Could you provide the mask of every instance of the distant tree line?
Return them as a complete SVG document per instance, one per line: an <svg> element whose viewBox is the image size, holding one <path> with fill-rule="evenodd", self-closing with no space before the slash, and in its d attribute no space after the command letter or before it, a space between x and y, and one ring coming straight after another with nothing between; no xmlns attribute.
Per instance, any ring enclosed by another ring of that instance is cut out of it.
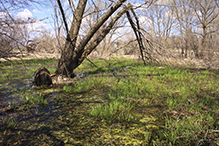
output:
<svg viewBox="0 0 219 146"><path fill-rule="evenodd" d="M141 0L136 3L132 3L132 1L128 1L123 4L131 3L135 12L139 19L140 27L146 38L152 42L157 43L177 57L184 58L192 58L204 60L205 62L210 64L217 61L219 54L218 40L219 38L218 26L219 20L218 0L169 0L165 1L159 0ZM18 11L26 6L30 6L37 1L31 0L25 2L21 1L3 1L0 4L0 25L0 46L0 58L7 58L23 51L29 51L27 52L37 51L53 53L55 52L61 53L63 50L66 38L66 26L57 1L49 1L52 3L54 10L55 35L51 36L49 32L45 32L33 39L27 29L25 29L25 24L30 23L34 23L35 19L30 19L25 21L17 19L12 15L12 11ZM99 57L108 57L114 53L122 55L133 55L140 56L139 47L137 41L126 16L122 15L120 19L116 22L110 31L97 47L92 51L90 56ZM93 0L87 2L82 20L82 24L78 33L78 38L75 44L80 44L80 42L85 37L88 32L95 24L107 11L107 9L117 2L115 1ZM70 27L73 16L77 8L77 4L72 1L68 1L63 7L68 27ZM110 22L114 16L113 14L97 31L88 43L88 44L97 38ZM123 6L117 10L117 12L121 10ZM16 53L14 48L18 48ZM64 4L64 1L59 1L63 4Z"/></svg>

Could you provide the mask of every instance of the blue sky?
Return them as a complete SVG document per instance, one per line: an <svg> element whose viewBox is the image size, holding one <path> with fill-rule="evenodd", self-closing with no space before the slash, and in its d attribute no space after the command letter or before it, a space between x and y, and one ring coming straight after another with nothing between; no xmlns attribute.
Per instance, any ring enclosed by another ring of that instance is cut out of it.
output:
<svg viewBox="0 0 219 146"><path fill-rule="evenodd" d="M38 5L36 4L33 6L21 9L14 14L15 16L16 17L23 20L27 20L29 18L37 19L36 23L32 24L29 24L28 27L31 31L33 30L44 31L48 31L50 32L54 30L53 25L54 25L53 16L52 16L54 12L53 8L50 2L48 2L48 4L46 6L42 5Z"/></svg>
<svg viewBox="0 0 219 146"><path fill-rule="evenodd" d="M50 2L48 1L46 5L38 5L36 4L33 6L18 10L20 11L18 13L17 11L16 17L23 19L28 19L28 17L31 18L36 18L38 21L30 26L28 27L32 30L35 30L45 32L43 31L52 32L54 35L54 19L53 21L54 13L54 8ZM144 2L141 0L128 0L128 2L133 2L134 4L138 4ZM142 16L142 20L140 17L140 21L145 22L149 21L148 20L148 19L144 17L144 19ZM126 28L121 28L121 29L117 31L125 32L124 31L124 29L125 29L126 32L128 32L127 29L128 29L126 26ZM143 25L146 26L146 25L147 24ZM64 6L64 3L63 4Z"/></svg>
<svg viewBox="0 0 219 146"><path fill-rule="evenodd" d="M54 16L54 12L52 4L48 1L46 5L40 5L36 4L28 8L29 7L20 10L16 15L16 16L21 18L22 19L27 19L28 17L35 18L39 20L43 20L43 23L45 23L45 25L51 26L55 25L52 23L54 23L53 16ZM139 3L141 1L142 3L142 0L128 0L131 1L134 3Z"/></svg>

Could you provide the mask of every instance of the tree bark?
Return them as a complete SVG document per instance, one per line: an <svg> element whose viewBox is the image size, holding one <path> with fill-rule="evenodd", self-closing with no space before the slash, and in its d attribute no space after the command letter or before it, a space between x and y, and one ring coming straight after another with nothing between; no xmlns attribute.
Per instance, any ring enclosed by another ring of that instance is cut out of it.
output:
<svg viewBox="0 0 219 146"><path fill-rule="evenodd" d="M80 0L78 4L78 6L73 16L73 22L72 22L70 30L66 30L68 34L67 33L67 37L64 49L63 49L60 60L59 59L58 66L56 72L56 74L61 74L65 75L69 77L74 76L72 66L72 58L76 55L75 53L75 49L78 33L79 32L82 20L82 19L84 12L86 6L87 0Z"/></svg>
<svg viewBox="0 0 219 146"><path fill-rule="evenodd" d="M127 5L129 6L123 8L111 21L110 23L107 27L107 28L101 31L100 32L99 36L91 43L89 47L86 48L81 55L80 60L79 58L79 63L83 63L82 62L96 47L105 37L110 31L113 27L113 26L120 17L126 12L127 12L127 11L131 5Z"/></svg>
<svg viewBox="0 0 219 146"><path fill-rule="evenodd" d="M116 21L121 17L123 13L125 13L127 8L126 7L116 15L107 28L102 31L101 32L97 39L94 40L89 47L85 49L85 48L87 44L91 39L97 31L104 23L126 0L119 0L112 6L109 9L100 19L91 29L88 33L83 39L78 46L76 46L76 42L82 19L87 0L80 0L78 4L78 6L75 12L72 24L71 23L71 28L68 34L65 46L60 58L56 72L56 74L61 74L70 77L74 77L74 75L73 70L79 66L83 61L94 49L103 39L109 32L112 28Z"/></svg>
<svg viewBox="0 0 219 146"><path fill-rule="evenodd" d="M133 23L130 17L130 15L127 11L127 16L130 23L134 31L139 44L139 47L142 59L144 63L145 66L146 64L144 57L143 50L144 48L141 35L140 32L140 27L139 23L138 18L135 13L133 9L134 8L131 8L131 12L132 12L135 18L137 26L137 30L135 27L133 24Z"/></svg>

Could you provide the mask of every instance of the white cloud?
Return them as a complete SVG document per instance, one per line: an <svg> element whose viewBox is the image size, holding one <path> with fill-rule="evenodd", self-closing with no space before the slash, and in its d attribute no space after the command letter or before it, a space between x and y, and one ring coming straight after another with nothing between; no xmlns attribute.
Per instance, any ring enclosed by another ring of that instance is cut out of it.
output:
<svg viewBox="0 0 219 146"><path fill-rule="evenodd" d="M173 2L173 0L159 0L155 2L155 4L160 5L167 5Z"/></svg>
<svg viewBox="0 0 219 146"><path fill-rule="evenodd" d="M29 31L35 31L39 32L46 31L50 31L52 27L49 25L41 21L37 20L36 21L35 23L28 24L27 27Z"/></svg>
<svg viewBox="0 0 219 146"><path fill-rule="evenodd" d="M44 11L40 11L35 9L31 10L35 13L44 13Z"/></svg>
<svg viewBox="0 0 219 146"><path fill-rule="evenodd" d="M30 33L33 32L37 32L50 31L52 27L49 25L39 20L35 20L37 21L28 24L24 24L23 27L24 28ZM27 9L24 9L24 11L20 12L17 13L16 17L22 20L27 20L33 17L32 13ZM36 13L41 13L43 12L35 9L33 9L33 12Z"/></svg>
<svg viewBox="0 0 219 146"><path fill-rule="evenodd" d="M6 12L0 12L0 19L5 19L8 15Z"/></svg>
<svg viewBox="0 0 219 146"><path fill-rule="evenodd" d="M194 11L193 15L194 15L196 20L199 20L199 18L202 18L202 14L201 11L196 11L196 14Z"/></svg>
<svg viewBox="0 0 219 146"><path fill-rule="evenodd" d="M28 9L24 9L24 11L22 12L17 12L19 13L15 16L18 18L24 20L28 20L26 19L32 18L32 14Z"/></svg>

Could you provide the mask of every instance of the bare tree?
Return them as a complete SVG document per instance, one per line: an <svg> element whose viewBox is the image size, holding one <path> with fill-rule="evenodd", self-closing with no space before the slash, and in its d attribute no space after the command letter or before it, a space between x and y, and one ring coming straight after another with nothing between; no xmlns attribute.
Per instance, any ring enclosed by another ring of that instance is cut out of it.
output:
<svg viewBox="0 0 219 146"><path fill-rule="evenodd" d="M181 35L182 40L183 40L181 48L182 49L181 54L186 57L187 57L188 51L193 51L195 55L195 57L199 58L203 58L203 57L205 53L205 57L208 53L206 52L214 52L213 50L209 51L209 45L212 44L209 40L212 34L216 33L218 31L218 27L215 24L217 23L218 11L217 5L216 1L212 0L211 1L205 0L174 0L174 5L173 10L174 12L179 25L179 31ZM201 36L201 41L200 39Z"/></svg>
<svg viewBox="0 0 219 146"><path fill-rule="evenodd" d="M218 17L219 13L217 7L217 6L214 0L196 0L192 1L192 7L194 10L197 18L197 22L198 28L199 28L203 31L201 32L196 32L202 37L201 42L199 57L204 58L202 57L207 55L209 59L212 58L208 54L207 52L209 52L208 50L209 45L208 44L207 39L211 39L211 34L218 32L218 27L214 27L216 23L218 26L218 22L216 22L216 18ZM210 51L213 52L213 51L214 50ZM213 49L212 47L211 49Z"/></svg>
<svg viewBox="0 0 219 146"><path fill-rule="evenodd" d="M174 5L173 10L177 20L178 21L179 31L181 35L182 40L181 45L181 54L183 57L187 57L188 55L188 51L195 48L191 48L190 43L193 41L191 36L193 35L193 29L195 25L195 14L191 6L192 5L192 1L190 0L174 0ZM195 54L197 55L197 50L194 50Z"/></svg>
<svg viewBox="0 0 219 146"><path fill-rule="evenodd" d="M8 57L10 57L18 55L22 51L21 47L24 48L28 47L28 41L30 37L27 32L26 25L27 24L34 23L35 21L34 19L30 18L23 20L17 18L13 15L12 14L16 12L25 7L31 6L32 4L37 3L43 2L43 0L41 1L30 0L26 1L18 0L15 1L11 0L4 0L0 1L0 47L0 58L4 58L4 59L8 60Z"/></svg>
<svg viewBox="0 0 219 146"><path fill-rule="evenodd" d="M126 15L133 31L137 41L141 56L141 57L146 65L146 60L155 62L160 64L164 64L166 63L170 64L167 59L172 55L166 51L159 45L154 45L153 42L146 38L142 32L138 17L135 12L132 4L124 5L121 7L126 0L119 0L111 6L108 9L90 29L85 36L81 39L80 43L77 43L78 36L81 25L82 20L87 2L87 0L80 0L77 7L74 12L73 19L70 30L68 28L66 21L66 17L63 8L62 3L58 0L57 1L59 6L63 21L67 34L67 38L64 49L62 51L61 57L58 64L57 69L55 73L59 75L59 74L64 75L70 77L74 77L75 75L73 72L75 68L77 68L97 46L105 37L110 31L121 16L126 13ZM166 29L168 31L171 26L170 24ZM115 15L114 12L119 9ZM74 5L71 2L70 5ZM111 20L109 18L112 16Z"/></svg>
<svg viewBox="0 0 219 146"><path fill-rule="evenodd" d="M73 70L79 66L83 61L96 47L105 37L110 31L116 22L128 9L127 5L119 12L113 18L104 29L100 30L99 34L98 34L97 38L92 41L88 47L87 45L88 43L99 29L108 19L126 0L118 0L114 5L110 7L106 13L102 16L90 30L85 37L81 40L80 44L76 46L76 43L82 20L85 9L87 2L87 0L80 0L76 9L73 16L73 21L72 21L70 30L68 30L68 26L66 22L65 21L65 15L60 0L57 0L57 1L59 5L63 20L64 20L67 33L67 40L59 61L58 66L56 72L58 74L62 74L70 77L74 77L74 75Z"/></svg>

